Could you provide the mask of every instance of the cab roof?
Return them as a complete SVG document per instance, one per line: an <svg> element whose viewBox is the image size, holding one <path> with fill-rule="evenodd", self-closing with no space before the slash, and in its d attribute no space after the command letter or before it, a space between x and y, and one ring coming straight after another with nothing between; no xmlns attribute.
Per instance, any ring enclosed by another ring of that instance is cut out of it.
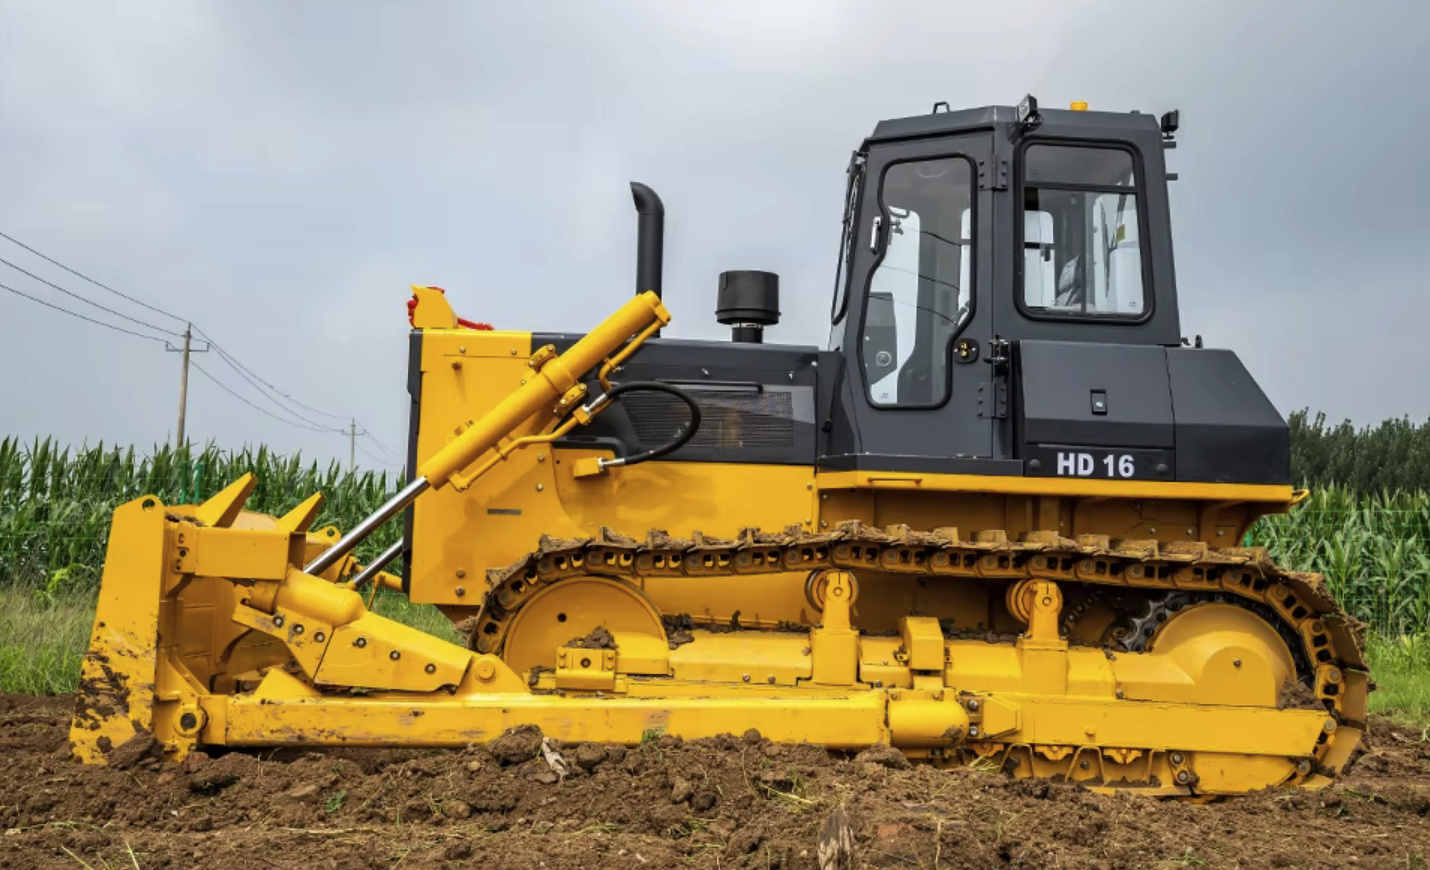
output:
<svg viewBox="0 0 1430 870"><path fill-rule="evenodd" d="M866 141L866 145L903 140L1009 127L1016 122L1017 110L1014 106L986 106L880 121ZM1039 130L1054 130L1063 135L1107 136L1110 132L1159 134L1159 121L1155 115L1135 112L1105 112L1042 108L1038 111L1042 119Z"/></svg>

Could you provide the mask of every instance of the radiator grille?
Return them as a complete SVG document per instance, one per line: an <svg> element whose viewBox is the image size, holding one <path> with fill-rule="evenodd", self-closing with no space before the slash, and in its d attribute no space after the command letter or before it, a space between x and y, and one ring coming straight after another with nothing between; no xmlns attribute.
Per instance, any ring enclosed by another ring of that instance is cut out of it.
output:
<svg viewBox="0 0 1430 870"><path fill-rule="evenodd" d="M738 449L763 448L794 448L795 442L792 397L789 392L733 392L712 390L684 389L695 399L701 410L702 419L700 428L687 447ZM690 421L690 412L683 402L666 394L650 391L628 393L619 400L625 405L641 446L648 449L670 442Z"/></svg>

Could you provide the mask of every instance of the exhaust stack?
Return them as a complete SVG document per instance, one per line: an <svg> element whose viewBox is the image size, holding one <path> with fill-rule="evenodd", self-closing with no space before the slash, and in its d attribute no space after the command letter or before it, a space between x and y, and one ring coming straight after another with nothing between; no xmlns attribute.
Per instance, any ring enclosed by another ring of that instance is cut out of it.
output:
<svg viewBox="0 0 1430 870"><path fill-rule="evenodd" d="M657 297L662 297L664 210L662 201L653 189L638 182L630 182L634 203L638 216L638 237L636 291L637 295L647 291L653 292ZM651 337L659 337L659 329Z"/></svg>

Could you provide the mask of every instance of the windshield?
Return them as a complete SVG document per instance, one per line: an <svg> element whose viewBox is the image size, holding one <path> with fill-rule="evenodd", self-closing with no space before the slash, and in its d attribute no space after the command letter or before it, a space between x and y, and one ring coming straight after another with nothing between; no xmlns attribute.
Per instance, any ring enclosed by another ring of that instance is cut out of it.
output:
<svg viewBox="0 0 1430 870"><path fill-rule="evenodd" d="M883 257L871 277L866 299L860 352L872 403L885 407L942 403L947 394L948 345L971 314L972 206L971 166L965 158L953 157L893 164L884 172L880 195L888 227L884 232Z"/></svg>
<svg viewBox="0 0 1430 870"><path fill-rule="evenodd" d="M1130 152L1114 148L1033 145L1026 150L1024 159L1022 303L1029 313L1100 317L1141 317L1146 304L1143 276L1134 162Z"/></svg>

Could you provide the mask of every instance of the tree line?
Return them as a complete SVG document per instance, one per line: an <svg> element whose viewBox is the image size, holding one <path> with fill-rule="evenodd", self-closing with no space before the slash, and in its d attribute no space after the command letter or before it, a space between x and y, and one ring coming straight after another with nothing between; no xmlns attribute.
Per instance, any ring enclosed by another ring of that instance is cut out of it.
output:
<svg viewBox="0 0 1430 870"><path fill-rule="evenodd" d="M1367 426L1357 429L1349 420L1328 426L1325 413L1302 409L1289 416L1292 474L1297 486L1313 488L1341 487L1360 493L1396 491L1430 491L1430 417L1424 423L1413 423L1409 417L1386 420L1375 427Z"/></svg>

